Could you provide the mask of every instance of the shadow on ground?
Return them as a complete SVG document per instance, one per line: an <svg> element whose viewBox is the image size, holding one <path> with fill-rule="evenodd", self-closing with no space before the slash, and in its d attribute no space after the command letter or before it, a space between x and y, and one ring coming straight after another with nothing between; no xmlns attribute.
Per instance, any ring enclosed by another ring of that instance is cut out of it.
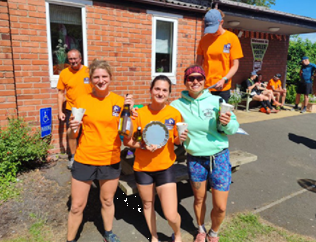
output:
<svg viewBox="0 0 316 242"><path fill-rule="evenodd" d="M297 134L289 133L288 137L290 138L288 139L298 144L302 144L306 146L311 149L316 149L316 141L305 137L296 135Z"/></svg>
<svg viewBox="0 0 316 242"><path fill-rule="evenodd" d="M297 182L301 187L310 191L316 193L316 181L311 179L298 179Z"/></svg>
<svg viewBox="0 0 316 242"><path fill-rule="evenodd" d="M118 188L116 192L114 200L115 206L115 219L120 220L122 219L127 223L132 225L141 234L146 238L150 238L150 234L143 213L143 209L141 200L138 194L127 196ZM83 220L78 232L76 239L77 241L79 239L86 222L92 222L102 236L104 232L101 214L101 204L99 198L99 188L98 181L95 181L90 190L87 205L84 211ZM182 220L181 228L194 236L197 230L193 223L193 219L188 211L180 204L181 200L193 195L189 182L185 184L181 183L177 183L178 195L178 210ZM158 196L156 194L155 203L155 211L165 220L162 209ZM167 235L162 233L157 233L161 241L171 241L171 235ZM71 199L70 195L67 204L68 210L70 209L71 203ZM159 227L157 229L159 232Z"/></svg>

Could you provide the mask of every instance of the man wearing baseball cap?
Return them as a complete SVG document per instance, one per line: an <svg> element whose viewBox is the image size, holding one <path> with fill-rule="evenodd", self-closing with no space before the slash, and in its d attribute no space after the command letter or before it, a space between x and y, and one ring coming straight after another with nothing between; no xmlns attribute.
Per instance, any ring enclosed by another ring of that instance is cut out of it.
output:
<svg viewBox="0 0 316 242"><path fill-rule="evenodd" d="M307 112L306 111L306 107L308 103L308 95L313 93L312 92L313 87L312 86L313 82L312 77L313 79L313 73L316 69L316 65L312 63L310 63L309 59L307 56L303 56L301 60L302 64L301 71L300 69L300 74L301 80L298 86L295 105L294 110L298 110L298 105L300 101L300 98L301 94L304 94L304 107L302 107L301 113Z"/></svg>
<svg viewBox="0 0 316 242"><path fill-rule="evenodd" d="M282 84L280 78L281 78L281 74L277 73L278 74L275 74L273 78L269 80L267 87L267 89L272 90L273 92L274 97L275 95L275 100L278 102L282 103L281 104L280 108L283 110L287 110L286 109L284 106L286 95L286 89L284 89L282 88ZM281 102L280 102L280 98L281 98Z"/></svg>
<svg viewBox="0 0 316 242"><path fill-rule="evenodd" d="M204 32L205 34L201 39L198 46L196 64L203 66L206 74L205 88L215 85L210 89L212 94L221 96L227 103L230 96L231 79L237 71L239 66L239 59L243 57L243 54L240 42L237 36L233 33L224 29L223 26L224 21L223 19L225 15L221 10L215 9L211 9L206 14L204 20L205 28Z"/></svg>

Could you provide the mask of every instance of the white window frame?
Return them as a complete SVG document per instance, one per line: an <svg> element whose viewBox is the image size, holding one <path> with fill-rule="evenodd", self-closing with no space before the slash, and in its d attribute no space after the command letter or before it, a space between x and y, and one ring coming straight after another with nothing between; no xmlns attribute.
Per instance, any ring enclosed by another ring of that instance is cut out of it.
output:
<svg viewBox="0 0 316 242"><path fill-rule="evenodd" d="M69 1L63 0L65 1L59 0L46 0L45 4L46 10L46 16L47 38L48 57L49 61L49 75L51 86L51 88L56 88L59 77L59 75L54 75L53 72L52 52L51 45L51 36L50 21L49 6L50 4L63 5L72 7L81 8L82 24L83 46L83 58L84 62L83 65L88 65L87 41L86 20L86 10L85 5L92 5L91 1L77 0L67 0Z"/></svg>
<svg viewBox="0 0 316 242"><path fill-rule="evenodd" d="M166 75L170 79L173 84L176 84L177 64L177 59L178 37L178 18L181 17L180 15L174 16L170 14L157 13L153 13L152 22L152 49L151 68L152 78L154 78L159 75ZM173 32L173 41L172 60L172 73L156 72L155 68L156 62L156 26L157 20L165 21L168 22L172 22L174 27Z"/></svg>

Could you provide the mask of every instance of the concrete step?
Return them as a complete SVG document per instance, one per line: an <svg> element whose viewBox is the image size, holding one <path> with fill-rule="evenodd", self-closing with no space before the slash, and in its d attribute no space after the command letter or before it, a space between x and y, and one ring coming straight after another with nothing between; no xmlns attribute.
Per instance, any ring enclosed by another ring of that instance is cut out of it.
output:
<svg viewBox="0 0 316 242"><path fill-rule="evenodd" d="M257 160L257 156L253 154L244 151L238 150L236 151L231 151L230 154L230 159L232 167L232 171L234 172L238 170L239 169L241 165L249 163ZM122 174L119 181L119 186L122 191L127 195L131 195L137 193L137 188L136 183L134 178L134 174ZM175 166L176 176L176 180L177 182L189 180L188 176L186 162L183 162L179 163L176 161L174 165ZM121 160L122 166L126 166L125 167L129 166L128 170L132 169L132 166L124 160ZM129 162L132 160L128 160Z"/></svg>

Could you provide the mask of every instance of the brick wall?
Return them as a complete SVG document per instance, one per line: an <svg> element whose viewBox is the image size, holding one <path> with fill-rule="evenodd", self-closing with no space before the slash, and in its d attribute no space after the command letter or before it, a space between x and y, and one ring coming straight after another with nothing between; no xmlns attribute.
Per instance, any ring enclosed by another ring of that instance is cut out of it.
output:
<svg viewBox="0 0 316 242"><path fill-rule="evenodd" d="M0 101L0 114L16 110L15 97L17 95L18 113L34 126L39 127L39 108L52 107L53 111L53 132L52 143L54 147L51 152L65 152L66 146L64 124L59 124L57 117L57 90L50 87L48 68L48 52L46 27L45 0L8 0L10 10L8 15L7 2L0 0L1 47L0 62L1 73L0 78L1 92ZM102 58L108 60L112 66L114 75L110 90L120 95L133 94L137 104L146 104L150 102L149 89L151 78L152 19L152 15L147 14L145 9L130 7L118 6L94 1L92 6L86 6L87 16L86 20L87 28L88 59L89 63L96 58ZM197 44L203 33L202 24L202 18L189 17L184 15L178 22L177 84L173 88L170 100L180 97L180 91L184 89L183 80L183 73L186 67L194 63ZM288 42L288 38L286 41L270 40L268 50L264 58L263 68L262 72L267 79L277 72L284 75ZM235 83L241 83L252 69L252 54L250 46L250 38L240 38L245 56L240 63L240 68L233 81ZM10 35L12 39L12 52L11 50ZM9 23L11 27L11 36L9 29ZM0 115L0 120L4 118Z"/></svg>
<svg viewBox="0 0 316 242"><path fill-rule="evenodd" d="M0 1L0 126L4 126L7 124L6 119L7 116L16 114L16 102L13 71L12 56L11 41L9 19L7 1Z"/></svg>
<svg viewBox="0 0 316 242"><path fill-rule="evenodd" d="M263 76L263 81L269 81L276 73L280 73L282 76L281 80L283 84L286 71L287 57L289 41L289 37L287 35L286 37L282 36L282 41L280 38L278 39L274 36L268 35L269 42L268 47L263 59L262 70L259 71ZM240 38L244 56L240 61L240 65L238 71L233 79L233 86L240 83L244 80L248 78L250 74L253 69L253 56L250 42L252 41L250 37L245 38L244 36Z"/></svg>
<svg viewBox="0 0 316 242"><path fill-rule="evenodd" d="M58 122L56 118L57 112L56 90L50 88L50 82L48 72L48 55L46 31L46 18L45 1L29 0L8 0L11 29L12 46L16 91L19 116L24 117L26 121L39 128L39 108L52 107L54 119L53 122L53 136L52 143L55 147L52 152L64 151L62 145L59 145Z"/></svg>

